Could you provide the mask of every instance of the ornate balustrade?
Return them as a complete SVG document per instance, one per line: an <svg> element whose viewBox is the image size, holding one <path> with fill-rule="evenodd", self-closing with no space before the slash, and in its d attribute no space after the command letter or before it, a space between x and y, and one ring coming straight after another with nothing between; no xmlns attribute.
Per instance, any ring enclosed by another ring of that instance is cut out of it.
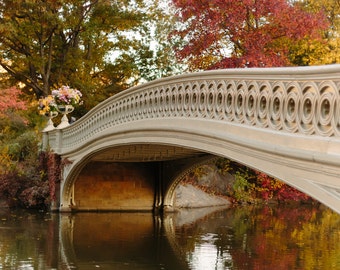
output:
<svg viewBox="0 0 340 270"><path fill-rule="evenodd" d="M103 132L123 124L148 119L166 119L191 118L210 121L226 122L237 125L246 125L261 129L267 129L287 133L327 137L340 137L340 65L332 65L330 66L291 68L244 69L221 70L187 74L161 79L126 90L106 100L94 108L86 115L68 127L47 132L51 148L60 154L77 149Z"/></svg>

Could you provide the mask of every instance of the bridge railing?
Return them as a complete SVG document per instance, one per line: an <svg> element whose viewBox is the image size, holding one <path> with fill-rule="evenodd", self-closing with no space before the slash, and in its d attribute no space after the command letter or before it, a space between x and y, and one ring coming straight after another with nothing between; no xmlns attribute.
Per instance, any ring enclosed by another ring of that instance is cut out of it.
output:
<svg viewBox="0 0 340 270"><path fill-rule="evenodd" d="M102 133L119 125L147 119L190 118L227 122L239 125L246 125L261 129L268 129L288 133L327 137L340 137L340 65L331 65L329 66L282 68L264 68L219 70L187 74L165 78L131 88L120 93L106 100L95 107L86 115L71 125L63 129L56 129L48 132L48 139L44 141L57 153L62 154L77 149Z"/></svg>

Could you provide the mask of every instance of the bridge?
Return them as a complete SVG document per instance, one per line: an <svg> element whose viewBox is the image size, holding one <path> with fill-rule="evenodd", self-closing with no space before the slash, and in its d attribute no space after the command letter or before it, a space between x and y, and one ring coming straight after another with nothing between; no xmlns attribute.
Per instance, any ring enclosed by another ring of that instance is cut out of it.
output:
<svg viewBox="0 0 340 270"><path fill-rule="evenodd" d="M56 189L55 209L61 211L84 210L151 210L157 208L172 209L174 200L174 189L183 177L191 168L216 157L224 157L277 178L314 198L340 214L340 64L315 67L263 68L219 70L179 75L149 82L124 91L102 102L76 122L64 128L47 131L43 133L43 148L51 150L61 158L61 180Z"/></svg>

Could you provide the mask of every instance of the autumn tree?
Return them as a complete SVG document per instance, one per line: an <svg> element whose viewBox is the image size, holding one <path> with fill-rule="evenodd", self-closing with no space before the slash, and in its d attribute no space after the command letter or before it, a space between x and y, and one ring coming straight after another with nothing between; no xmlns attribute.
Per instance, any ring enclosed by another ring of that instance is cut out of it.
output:
<svg viewBox="0 0 340 270"><path fill-rule="evenodd" d="M178 29L172 33L172 38L177 41L176 51L179 59L188 61L191 70L224 68L286 66L292 65L289 58L290 52L296 43L303 39L313 40L321 38L321 31L327 27L327 21L322 11L315 13L306 11L292 1L282 0L203 0L199 1L191 0L172 0L178 20Z"/></svg>
<svg viewBox="0 0 340 270"><path fill-rule="evenodd" d="M323 38L323 42L316 40L303 40L296 44L294 52L290 55L291 61L299 65L308 65L329 64L340 63L340 16L339 18L340 10L340 1L336 0L301 0L296 2L304 9L310 12L316 13L321 11L325 13L329 26L329 27L322 32Z"/></svg>
<svg viewBox="0 0 340 270"><path fill-rule="evenodd" d="M16 87L4 88L0 90L0 200L5 200L9 206L40 207L45 207L49 197L49 187L39 162L38 156L40 141L40 132L34 131L33 126L38 123L33 123L34 116L40 119L37 115L35 109L30 106L30 104L22 99L22 90Z"/></svg>
<svg viewBox="0 0 340 270"><path fill-rule="evenodd" d="M5 0L0 2L0 66L10 74L14 84L20 82L24 85L27 93L33 93L37 98L48 95L52 89L64 84L82 90L85 103L88 109L109 96L139 82L142 77L144 80L153 79L157 65L155 58L156 53L162 54L162 49L157 52L150 46L151 42L155 37L152 31L157 23L156 16L162 17L162 10L156 7L157 3L150 3L150 1L136 0L113 1L109 0L69 0L61 1L21 0L15 1ZM163 55L166 63L166 56Z"/></svg>
<svg viewBox="0 0 340 270"><path fill-rule="evenodd" d="M20 99L21 91L15 87L0 90L0 171L4 173L4 166L10 164L5 160L10 160L11 157L9 153L11 149L9 142L12 138L25 131L27 127L28 121L25 117L23 112L28 109L28 104Z"/></svg>
<svg viewBox="0 0 340 270"><path fill-rule="evenodd" d="M27 109L27 106L24 101L20 100L20 99L21 90L15 87L12 87L7 89L3 89L0 93L0 116L6 115L7 114L14 110L23 110Z"/></svg>

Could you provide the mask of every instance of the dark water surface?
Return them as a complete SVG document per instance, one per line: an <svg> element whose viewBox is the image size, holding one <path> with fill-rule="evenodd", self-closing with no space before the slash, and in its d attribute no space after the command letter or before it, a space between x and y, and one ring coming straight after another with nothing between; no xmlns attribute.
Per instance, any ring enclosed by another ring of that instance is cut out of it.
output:
<svg viewBox="0 0 340 270"><path fill-rule="evenodd" d="M127 269L169 269L173 270L192 269L255 269L310 269L321 270L340 269L340 215L322 207L301 205L291 206L241 207L229 209L203 209L189 210L174 214L168 214L162 218L148 213L89 213L63 214L0 210L0 269Z"/></svg>

